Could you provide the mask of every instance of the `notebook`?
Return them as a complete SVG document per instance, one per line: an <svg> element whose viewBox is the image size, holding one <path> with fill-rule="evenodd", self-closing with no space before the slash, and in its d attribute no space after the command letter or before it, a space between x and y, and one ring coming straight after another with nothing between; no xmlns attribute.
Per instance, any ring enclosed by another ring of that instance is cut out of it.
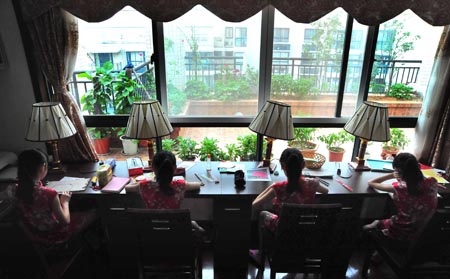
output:
<svg viewBox="0 0 450 279"><path fill-rule="evenodd" d="M120 193L128 183L129 183L130 179L129 177L113 177L109 183L104 186L101 190L101 192L110 193Z"/></svg>
<svg viewBox="0 0 450 279"><path fill-rule="evenodd" d="M90 179L88 178L69 177L65 177L58 181L49 181L47 185L45 186L52 188L59 193L64 192L71 192L84 191L86 188Z"/></svg>

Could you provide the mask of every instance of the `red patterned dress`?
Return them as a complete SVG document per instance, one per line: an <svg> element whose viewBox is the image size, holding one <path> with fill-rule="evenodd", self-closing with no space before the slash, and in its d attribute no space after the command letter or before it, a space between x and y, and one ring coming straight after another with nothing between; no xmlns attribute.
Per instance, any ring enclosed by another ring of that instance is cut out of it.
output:
<svg viewBox="0 0 450 279"><path fill-rule="evenodd" d="M18 206L23 222L32 233L35 241L46 244L53 244L65 242L71 238L75 234L81 231L94 221L96 217L94 212L85 212L71 213L71 220L69 225L61 224L53 211L52 206L53 201L58 193L54 189L43 186L41 182L40 182L35 185L33 196L33 202L31 206L20 200L19 199Z"/></svg>
<svg viewBox="0 0 450 279"><path fill-rule="evenodd" d="M273 210L275 214L268 213L264 218L264 226L270 230L270 231L275 232L277 227L279 215L282 207L283 203L310 204L315 203L315 197L317 188L319 185L319 179L307 178L302 177L302 183L300 183L301 192L297 192L295 191L291 193L287 193L287 181L279 182L272 185L272 187L275 192L275 198L272 200Z"/></svg>
<svg viewBox="0 0 450 279"><path fill-rule="evenodd" d="M170 186L174 191L174 195L170 196L166 195L160 189L159 184L155 181L142 181L139 187L141 196L146 205L147 208L154 209L179 209L181 202L183 198L186 187L186 180L175 180L171 182Z"/></svg>
<svg viewBox="0 0 450 279"><path fill-rule="evenodd" d="M401 240L408 240L415 239L420 229L431 216L434 213L437 206L437 181L433 178L427 178L419 183L420 194L416 195L410 195L407 190L407 186L405 182L395 183L393 184L394 190L393 200L398 212L389 219L381 220L379 225L382 229L383 233L389 237Z"/></svg>

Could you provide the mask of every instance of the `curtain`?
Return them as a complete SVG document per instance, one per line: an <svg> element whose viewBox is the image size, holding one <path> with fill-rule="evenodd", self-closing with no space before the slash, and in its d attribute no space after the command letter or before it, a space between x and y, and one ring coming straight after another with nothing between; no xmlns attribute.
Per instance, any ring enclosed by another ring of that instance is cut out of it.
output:
<svg viewBox="0 0 450 279"><path fill-rule="evenodd" d="M424 163L438 168L445 169L448 175L450 172L450 31L449 26L446 26L440 40L427 90L426 96L423 102L423 108L419 116L415 131L416 137L416 153L420 161Z"/></svg>
<svg viewBox="0 0 450 279"><path fill-rule="evenodd" d="M48 81L52 86L54 93L52 100L61 102L67 114L73 123L77 130L77 134L70 138L59 141L58 145L61 160L67 162L99 161L88 135L84 119L72 95L67 89L69 79L75 65L78 45L78 25L75 17L59 8L55 7L47 11L38 17L28 22L27 26L40 63L42 71Z"/></svg>
<svg viewBox="0 0 450 279"><path fill-rule="evenodd" d="M37 17L53 7L60 7L80 18L90 22L99 22L107 19L127 5L131 6L154 21L165 22L173 20L188 12L195 5L200 4L225 21L237 22L242 21L254 15L268 5L272 5L295 22L309 23L318 19L340 6L359 22L366 25L375 25L386 21L396 16L409 8L425 21L432 25L438 26L450 24L450 1L442 0L438 1L422 0L339 0L76 0L49 0L45 1L39 0L20 0L25 19Z"/></svg>

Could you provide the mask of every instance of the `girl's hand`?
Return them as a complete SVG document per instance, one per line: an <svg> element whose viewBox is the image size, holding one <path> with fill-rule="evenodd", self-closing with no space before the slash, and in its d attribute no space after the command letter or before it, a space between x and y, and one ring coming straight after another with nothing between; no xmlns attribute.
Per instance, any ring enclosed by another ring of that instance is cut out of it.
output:
<svg viewBox="0 0 450 279"><path fill-rule="evenodd" d="M62 203L69 203L69 202L71 198L72 193L70 192L62 192L60 195L61 204Z"/></svg>

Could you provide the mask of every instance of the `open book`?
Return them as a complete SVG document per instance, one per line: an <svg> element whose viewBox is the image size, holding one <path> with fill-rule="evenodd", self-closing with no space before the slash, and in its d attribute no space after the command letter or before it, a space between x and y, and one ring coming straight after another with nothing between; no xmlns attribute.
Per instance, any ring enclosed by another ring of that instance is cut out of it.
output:
<svg viewBox="0 0 450 279"><path fill-rule="evenodd" d="M86 188L90 180L89 178L67 177L65 177L58 181L49 181L47 185L46 186L55 190L59 193L64 192L71 192L84 191Z"/></svg>

